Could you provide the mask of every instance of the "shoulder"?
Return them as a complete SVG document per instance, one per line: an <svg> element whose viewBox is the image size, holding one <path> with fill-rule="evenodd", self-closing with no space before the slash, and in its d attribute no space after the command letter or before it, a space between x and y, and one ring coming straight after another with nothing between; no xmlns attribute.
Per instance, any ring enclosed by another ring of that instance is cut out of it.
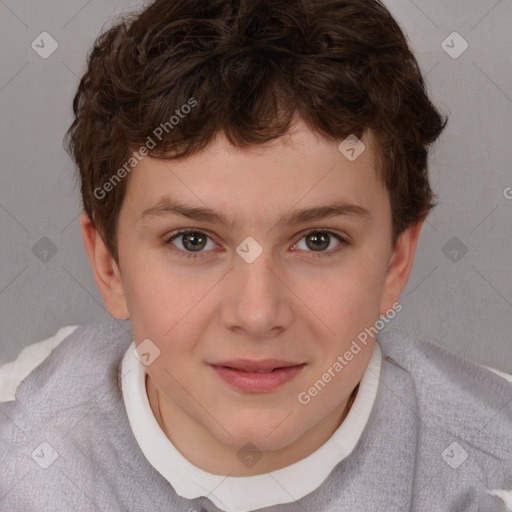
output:
<svg viewBox="0 0 512 512"><path fill-rule="evenodd" d="M107 388L117 383L119 362L131 341L131 332L112 318L102 322L78 327L53 346L49 343L38 349L50 351L46 358L40 353L35 357L33 353L30 361L36 365L33 369L27 368L27 360L16 361L11 366L12 372L3 374L11 377L10 382L12 386L16 385L15 396L0 405L0 411L5 412L0 417L0 423L2 435L13 430L15 424L23 425L23 432L37 431L40 424L51 424L59 420L60 415L69 416L69 410L81 407ZM20 375L11 375L18 369ZM22 380L16 383L16 377ZM42 356L42 361L37 365Z"/></svg>
<svg viewBox="0 0 512 512"><path fill-rule="evenodd" d="M409 375L416 402L415 418L419 426L418 449L416 455L416 477L420 482L426 474L438 479L437 493L445 493L448 488L460 489L461 499L477 500L477 495L491 494L499 497L507 506L506 510L512 510L512 376L459 356L434 341L420 337L416 333L395 328L380 332L378 338L383 350L384 360ZM428 501L428 486L423 486L418 491ZM454 498L446 495L446 500Z"/></svg>
<svg viewBox="0 0 512 512"><path fill-rule="evenodd" d="M426 436L440 437L442 433L469 446L494 459L512 475L512 376L464 358L431 340L423 338L414 333L400 329L390 329L386 332L381 332L378 336L386 359L411 374L418 406L418 414Z"/></svg>
<svg viewBox="0 0 512 512"><path fill-rule="evenodd" d="M421 386L417 391L428 396L441 396L446 400L450 400L451 394L446 393L456 390L464 395L472 396L475 402L481 403L483 398L490 395L496 398L507 397L512 398L512 375L465 358L444 347L435 341L422 337L415 332L402 329L395 328L379 333L378 338L384 352L384 356L401 366L412 374L414 378ZM446 388L441 389L439 384L444 384Z"/></svg>
<svg viewBox="0 0 512 512"><path fill-rule="evenodd" d="M15 400L19 400L22 395L27 397L27 389L36 392L42 388L50 387L61 380L64 374L68 374L72 379L83 370L102 373L105 365L111 358L116 356L132 340L129 326L110 318L104 321L82 326L67 326L60 328L54 336L25 347L20 353L17 359L0 367L0 403ZM54 378L58 372L59 378Z"/></svg>
<svg viewBox="0 0 512 512"><path fill-rule="evenodd" d="M94 475L96 469L107 458L114 460L114 453L107 453L110 445L102 446L99 440L111 430L110 426L115 425L114 429L120 436L129 439L129 427L123 416L122 391L120 385L120 362L132 339L131 332L118 322L110 320L99 323L78 327L51 349L48 343L45 348L51 352L17 386L15 398L0 404L0 467L9 469L0 480L0 496L9 495L7 501L17 510L24 509L31 510L29 503L47 503L51 510L64 510L51 501L56 496L61 496L54 489L71 489L62 471L65 467L67 475ZM81 497L72 498L78 504Z"/></svg>
<svg viewBox="0 0 512 512"><path fill-rule="evenodd" d="M80 326L76 325L70 325L61 328L52 336L46 339L31 344L23 348L15 360L0 366L0 403L15 399L15 393L18 386L31 372L35 368L49 356L51 351Z"/></svg>
<svg viewBox="0 0 512 512"><path fill-rule="evenodd" d="M2 383L7 382L11 387L15 387L15 394L7 399L3 405L10 408L11 414L44 418L45 413L52 419L56 411L75 406L86 397L93 395L108 382L113 383L117 377L116 373L121 359L132 340L131 332L127 326L110 318L101 322L59 331L61 335L60 339L56 336L30 347L15 361L1 368ZM4 395L9 390L2 386Z"/></svg>

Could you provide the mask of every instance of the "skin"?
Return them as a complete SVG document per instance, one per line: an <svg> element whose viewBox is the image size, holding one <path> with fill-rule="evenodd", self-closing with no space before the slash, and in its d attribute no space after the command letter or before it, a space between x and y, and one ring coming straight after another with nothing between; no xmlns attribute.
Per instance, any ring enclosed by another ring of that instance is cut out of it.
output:
<svg viewBox="0 0 512 512"><path fill-rule="evenodd" d="M352 163L338 149L338 144L320 137L299 121L287 135L267 145L242 150L231 146L221 134L203 152L178 161L145 158L131 173L118 224L119 266L84 213L81 219L83 239L100 291L110 314L117 319L130 318L136 343L149 338L162 352L147 368L147 390L153 412L168 438L191 463L210 473L245 477L277 470L305 458L325 443L345 418L351 405L350 395L365 373L376 340L372 339L307 405L298 402L298 393L308 390L351 345L361 331L371 326L397 303L411 271L422 221L404 231L394 249L391 245L391 213L388 194L377 174L372 135L362 137L367 149ZM271 358L306 364L300 375L271 392L253 393L236 390L217 376L208 364L236 358L260 359ZM141 218L141 214L165 197L199 207L208 207L238 221L235 226L225 226L216 221L196 220L172 214ZM284 214L341 200L368 209L369 216L346 214L289 225L277 221ZM209 236L198 254L183 244L183 236L166 243L179 229L194 228ZM235 250L250 235L264 251L253 263L247 263ZM248 468L237 457L238 450L250 441L263 455L256 464ZM345 237L345 244L330 234L319 250L304 232L310 228L328 230Z"/></svg>

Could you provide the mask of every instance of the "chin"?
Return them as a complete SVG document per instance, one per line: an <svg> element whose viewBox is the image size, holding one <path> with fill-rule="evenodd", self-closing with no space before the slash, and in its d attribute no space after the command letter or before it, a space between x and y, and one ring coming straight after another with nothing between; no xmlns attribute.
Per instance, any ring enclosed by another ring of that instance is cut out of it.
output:
<svg viewBox="0 0 512 512"><path fill-rule="evenodd" d="M243 449L246 445L251 444L261 451L271 451L286 448L300 437L301 433L298 425L288 424L286 427L278 422L273 422L272 427L267 424L262 424L252 421L244 424L238 423L234 423L224 426L229 433L221 429L218 439L224 444L229 446L237 451Z"/></svg>

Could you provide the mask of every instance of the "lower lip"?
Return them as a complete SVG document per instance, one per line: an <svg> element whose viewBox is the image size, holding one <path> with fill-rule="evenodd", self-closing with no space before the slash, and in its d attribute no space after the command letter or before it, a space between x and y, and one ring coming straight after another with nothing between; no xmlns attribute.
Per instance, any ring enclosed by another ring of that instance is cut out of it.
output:
<svg viewBox="0 0 512 512"><path fill-rule="evenodd" d="M240 390L250 392L262 392L271 391L288 382L301 373L305 364L277 369L271 372L266 373L248 372L224 367L211 365L211 366L224 381Z"/></svg>

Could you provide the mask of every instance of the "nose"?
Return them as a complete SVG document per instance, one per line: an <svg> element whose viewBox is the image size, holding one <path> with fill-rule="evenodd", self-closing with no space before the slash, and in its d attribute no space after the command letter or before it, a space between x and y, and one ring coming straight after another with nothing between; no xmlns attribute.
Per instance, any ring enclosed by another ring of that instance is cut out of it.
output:
<svg viewBox="0 0 512 512"><path fill-rule="evenodd" d="M234 267L227 277L227 281L223 289L224 297L221 315L221 320L224 327L242 336L246 339L261 340L273 337L286 330L292 323L294 314L293 301L294 296L287 281L287 277L282 265L273 262L271 257L263 252L254 262L248 263L241 258L235 260Z"/></svg>

